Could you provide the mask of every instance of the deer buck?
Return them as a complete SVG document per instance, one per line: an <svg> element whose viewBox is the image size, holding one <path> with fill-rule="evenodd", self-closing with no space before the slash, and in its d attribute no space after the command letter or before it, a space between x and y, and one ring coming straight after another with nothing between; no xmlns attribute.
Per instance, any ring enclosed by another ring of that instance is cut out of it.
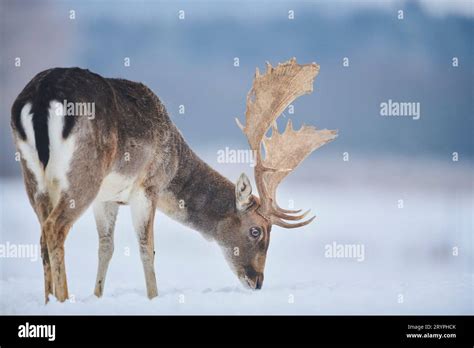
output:
<svg viewBox="0 0 474 348"><path fill-rule="evenodd" d="M312 91L314 79L320 70L318 64L299 65L294 58L274 68L268 62L266 74L260 74L257 68L252 88L247 96L246 125L238 124L248 139L251 149L256 151L255 180L259 198L253 195L249 179L242 173L235 185L201 160L188 146L179 131L171 121L164 106L153 92L143 84L121 79L104 78L87 70L76 68L55 68L41 72L30 81L14 102L12 109L12 127L16 146L21 155L21 163L27 194L41 225L41 251L44 270L45 302L51 293L61 302L68 298L64 244L69 231L74 223L88 207L92 204L99 237L98 269L94 294L102 297L107 269L114 250L114 228L119 205L129 205L144 270L148 298L158 296L154 267L154 243L153 224L156 209L203 234L220 245L233 271L247 288L260 289L263 284L265 263L272 225L288 228L303 227L315 219L302 220L308 213L297 215L301 210L284 210L276 203L276 190L281 181L313 151L335 138L338 132L331 130L317 130L309 125L294 131L290 120L282 134L278 132L276 120L293 100ZM78 109L88 103L93 103L94 114L79 115Z"/></svg>

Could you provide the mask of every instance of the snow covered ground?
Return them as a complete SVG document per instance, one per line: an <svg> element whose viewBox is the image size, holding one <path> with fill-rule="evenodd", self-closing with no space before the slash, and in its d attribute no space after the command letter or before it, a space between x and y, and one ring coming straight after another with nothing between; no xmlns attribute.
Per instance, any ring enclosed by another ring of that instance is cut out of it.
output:
<svg viewBox="0 0 474 348"><path fill-rule="evenodd" d="M146 296L144 277L128 208L121 206L115 234L115 253L109 269L103 298L98 299L92 294L96 275L98 242L91 210L76 223L68 237L66 245L66 264L71 300L63 304L52 300L46 307L43 302L43 277L40 257L35 261L25 258L0 258L0 314L315 314L473 314L473 202L472 165L398 160L344 162L327 160L323 164L316 159L293 174L280 192L280 201L284 203L293 200L296 208L311 208L318 215L317 220L305 228L294 230L274 229L268 255L263 290L255 292L244 289L229 269L216 244L207 242L198 233L180 225L159 212L155 223L156 261L159 297L149 301ZM1 225L0 244L37 244L39 240L39 226L31 208L21 181L2 179L1 184ZM364 246L364 259L325 257L326 245L337 244L359 244ZM236 165L221 165L219 169L231 178L237 178L241 168ZM399 208L401 198L404 208Z"/></svg>

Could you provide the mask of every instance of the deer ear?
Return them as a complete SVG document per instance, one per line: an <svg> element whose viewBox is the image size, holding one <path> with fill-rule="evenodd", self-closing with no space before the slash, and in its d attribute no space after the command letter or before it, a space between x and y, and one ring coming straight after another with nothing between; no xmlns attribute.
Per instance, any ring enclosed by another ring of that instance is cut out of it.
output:
<svg viewBox="0 0 474 348"><path fill-rule="evenodd" d="M252 189L250 181L246 175L243 172L236 183L235 191L236 197L236 206L237 210L241 211L245 211L252 203Z"/></svg>

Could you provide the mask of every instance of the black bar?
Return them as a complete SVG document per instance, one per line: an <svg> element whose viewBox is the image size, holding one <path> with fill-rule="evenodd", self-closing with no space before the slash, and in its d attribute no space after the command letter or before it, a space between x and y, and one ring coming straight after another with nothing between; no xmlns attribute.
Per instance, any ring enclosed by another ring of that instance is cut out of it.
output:
<svg viewBox="0 0 474 348"><path fill-rule="evenodd" d="M1 348L17 345L36 345L40 343L55 344L126 344L135 345L151 343L186 344L260 344L279 343L292 345L299 344L386 344L398 345L402 344L431 346L441 344L450 346L461 345L472 347L474 342L473 316L40 316L39 316L0 316L0 344ZM32 325L55 325L55 334L54 341L49 341L47 337L37 338L19 337L19 327L28 323L30 330ZM433 334L452 335L457 337L434 338ZM419 334L426 337L410 338L407 334Z"/></svg>

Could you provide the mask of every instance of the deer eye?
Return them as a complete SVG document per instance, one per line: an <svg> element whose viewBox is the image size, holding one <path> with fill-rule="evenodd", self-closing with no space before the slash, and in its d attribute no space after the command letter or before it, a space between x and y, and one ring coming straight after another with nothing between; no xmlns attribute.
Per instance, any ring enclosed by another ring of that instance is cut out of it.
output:
<svg viewBox="0 0 474 348"><path fill-rule="evenodd" d="M256 238L260 237L260 236L262 232L261 228L257 227L251 227L249 231L250 235L254 238Z"/></svg>

